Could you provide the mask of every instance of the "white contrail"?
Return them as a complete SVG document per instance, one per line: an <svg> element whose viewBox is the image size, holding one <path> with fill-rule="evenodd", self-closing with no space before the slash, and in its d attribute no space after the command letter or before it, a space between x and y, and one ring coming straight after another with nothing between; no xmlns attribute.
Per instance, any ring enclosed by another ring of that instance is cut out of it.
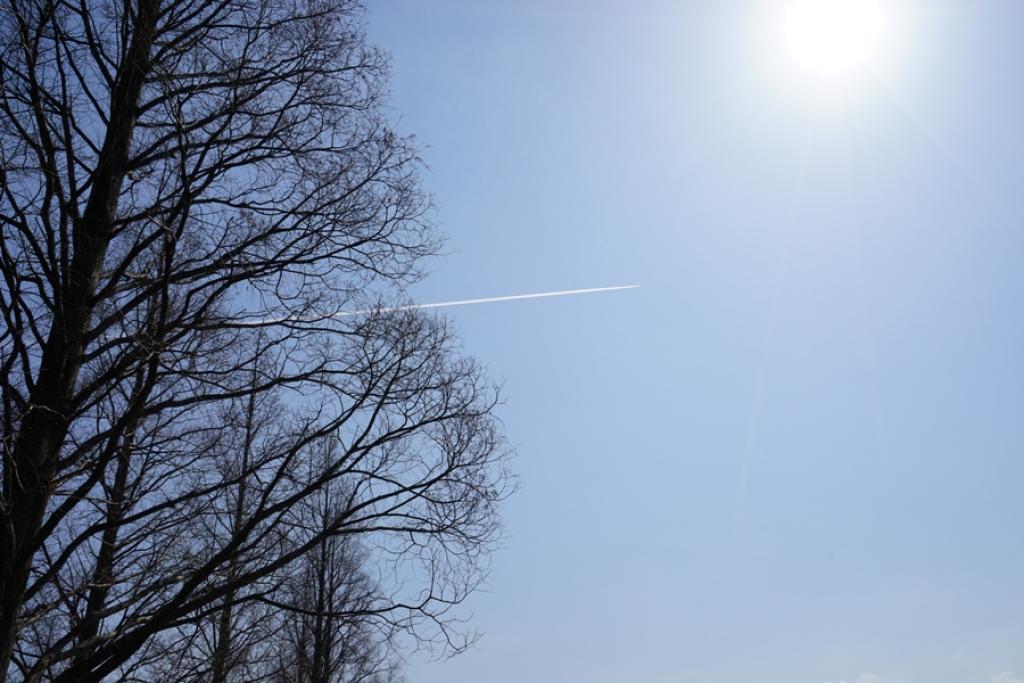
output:
<svg viewBox="0 0 1024 683"><path fill-rule="evenodd" d="M491 297L419 304L410 304L397 306L345 311L324 315L320 320L345 317L412 310L440 308L490 303L578 295L640 288L638 284L606 287L568 290ZM253 321L249 324L263 325L290 322L301 322L295 318L280 318L282 319ZM311 319L304 322L312 322Z"/></svg>
<svg viewBox="0 0 1024 683"><path fill-rule="evenodd" d="M639 285L627 285L623 286L617 286L557 291L527 294L511 295L420 304L411 304L392 307L345 312L336 315L341 316L347 316L373 313L450 307L531 299L577 295L639 288Z"/></svg>

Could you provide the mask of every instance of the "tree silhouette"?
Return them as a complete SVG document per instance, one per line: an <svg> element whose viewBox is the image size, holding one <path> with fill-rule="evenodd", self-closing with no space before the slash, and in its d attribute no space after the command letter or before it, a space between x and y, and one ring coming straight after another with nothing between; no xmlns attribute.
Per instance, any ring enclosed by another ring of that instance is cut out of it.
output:
<svg viewBox="0 0 1024 683"><path fill-rule="evenodd" d="M389 129L383 110L387 58L365 42L360 4L349 0L11 0L0 16L0 316L0 386L3 451L0 509L0 676L76 682L143 674L154 662L196 651L174 649L256 605L288 610L287 579L325 543L358 549L391 583L377 585L370 614L407 634L458 649L464 642L452 627L451 610L476 584L497 531L496 505L507 488L501 436L492 415L495 389L455 347L444 321L409 311L378 311L420 275L419 263L439 247L418 180L415 146ZM310 519L313 502L325 489L347 492L326 518Z"/></svg>

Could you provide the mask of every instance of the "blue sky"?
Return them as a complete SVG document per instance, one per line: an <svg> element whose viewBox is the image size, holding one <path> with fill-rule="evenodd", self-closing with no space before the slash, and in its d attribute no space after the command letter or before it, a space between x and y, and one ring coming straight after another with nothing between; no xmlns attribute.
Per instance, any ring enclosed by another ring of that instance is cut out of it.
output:
<svg viewBox="0 0 1024 683"><path fill-rule="evenodd" d="M780 1L390 0L370 7L370 36L394 55L393 106L400 128L425 144L426 186L437 196L438 218L453 251L414 292L422 302L636 283L640 290L452 309L465 346L504 384L504 416L523 489L507 504L508 546L495 557L489 591L473 598L474 623L487 634L475 650L442 664L412 659L410 683L556 683L1019 683L1024 676L1024 260L1024 41L1024 2L973 0L889 0L892 28L872 72L822 85L788 67L776 35Z"/></svg>

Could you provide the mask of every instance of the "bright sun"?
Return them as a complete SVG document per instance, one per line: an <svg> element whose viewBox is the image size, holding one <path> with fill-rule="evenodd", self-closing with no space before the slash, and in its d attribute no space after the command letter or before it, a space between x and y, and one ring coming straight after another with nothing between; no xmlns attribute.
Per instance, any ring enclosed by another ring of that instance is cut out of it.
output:
<svg viewBox="0 0 1024 683"><path fill-rule="evenodd" d="M849 73L864 67L876 57L885 27L885 17L881 3L876 0L795 0L788 5L784 20L785 38L791 55L799 66L820 76L832 77Z"/></svg>

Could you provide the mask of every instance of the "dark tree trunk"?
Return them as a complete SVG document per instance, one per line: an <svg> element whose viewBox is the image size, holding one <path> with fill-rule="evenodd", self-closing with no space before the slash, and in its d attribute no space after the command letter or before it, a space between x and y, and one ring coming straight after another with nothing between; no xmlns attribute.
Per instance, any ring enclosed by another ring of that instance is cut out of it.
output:
<svg viewBox="0 0 1024 683"><path fill-rule="evenodd" d="M131 0L91 3L13 0L0 15L0 462L0 676L79 683L113 675L135 680L258 679L300 669L304 678L331 679L331 671L394 671L389 646L400 633L465 647L455 608L483 576L483 558L500 534L497 505L508 490L494 387L458 349L443 320L402 308L405 288L440 245L429 221L430 201L418 185L416 145L390 131L385 108L387 56L366 42L362 0ZM317 603L317 553L332 564ZM406 583L408 566L423 570L421 589ZM335 502L317 512L322 493Z"/></svg>
<svg viewBox="0 0 1024 683"><path fill-rule="evenodd" d="M93 178L93 186L83 214L74 231L72 259L62 281L59 306L44 347L36 379L31 389L29 406L21 422L13 449L4 470L3 499L5 503L0 531L0 682L6 678L31 563L38 546L37 537L51 494L57 458L69 426L69 402L81 368L85 339L90 323L96 285L101 271L126 170L141 91L147 74L151 48L159 13L159 0L140 0L132 28L132 43L120 68L110 102L110 119Z"/></svg>

